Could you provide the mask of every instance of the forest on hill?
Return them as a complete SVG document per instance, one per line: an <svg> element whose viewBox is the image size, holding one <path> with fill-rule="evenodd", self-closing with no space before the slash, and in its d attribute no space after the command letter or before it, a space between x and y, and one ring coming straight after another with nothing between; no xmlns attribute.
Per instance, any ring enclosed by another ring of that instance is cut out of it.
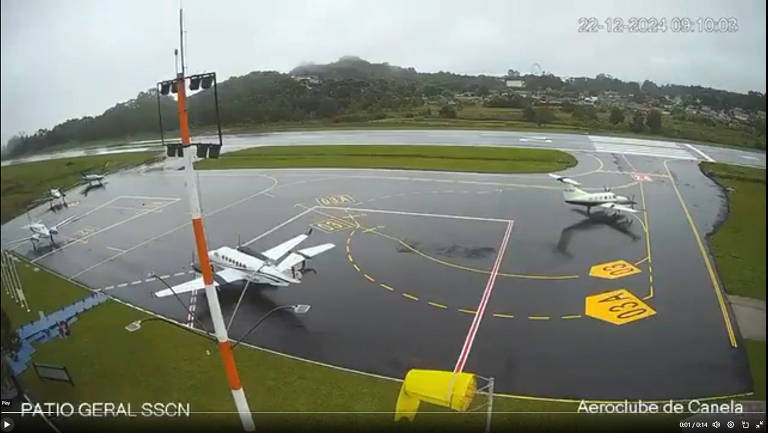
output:
<svg viewBox="0 0 768 433"><path fill-rule="evenodd" d="M492 97L509 91L502 77L462 75L448 72L426 73L385 63L372 63L356 57L347 56L328 64L310 64L298 66L288 73L257 71L227 79L219 83L218 90L222 126L250 125L325 120L338 123L364 122L387 117L388 113L403 112L431 114L427 104L436 100L450 101L457 96L468 94L493 101ZM156 89L141 91L134 99L119 103L98 115L67 120L49 129L40 129L33 133L20 133L11 138L3 149L5 157L48 150L55 146L113 139L145 133L158 133L158 106ZM717 110L738 108L752 112L765 112L765 94L754 92L744 94L696 86L658 85L651 82L627 82L602 74L592 78L582 77L565 80L552 74L528 75L521 76L511 69L509 74L525 81L525 91L572 95L582 93L594 94L609 91L622 95L637 95L677 97L687 104L705 105ZM212 101L213 88L193 93L189 99L190 124L194 127L215 126L215 108ZM165 127L175 129L177 116L175 100L170 95L159 98ZM529 98L516 98L517 109L533 103Z"/></svg>

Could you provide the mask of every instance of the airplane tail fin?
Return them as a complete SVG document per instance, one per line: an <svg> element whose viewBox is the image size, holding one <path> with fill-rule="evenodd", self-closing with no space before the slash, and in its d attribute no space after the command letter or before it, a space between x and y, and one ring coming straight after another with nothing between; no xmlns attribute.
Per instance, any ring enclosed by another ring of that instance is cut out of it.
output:
<svg viewBox="0 0 768 433"><path fill-rule="evenodd" d="M563 190L563 196L566 201L572 200L576 197L588 194L586 191L580 189L575 186L569 186L569 187Z"/></svg>

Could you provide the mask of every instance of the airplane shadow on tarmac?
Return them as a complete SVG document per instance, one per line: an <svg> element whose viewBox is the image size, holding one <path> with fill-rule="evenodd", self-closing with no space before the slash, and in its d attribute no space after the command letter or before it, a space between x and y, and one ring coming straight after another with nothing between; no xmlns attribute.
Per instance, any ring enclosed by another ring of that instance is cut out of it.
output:
<svg viewBox="0 0 768 433"><path fill-rule="evenodd" d="M567 250L575 231L586 231L604 226L607 226L629 237L634 242L641 238L630 230L633 220L626 217L620 214L609 214L604 212L600 212L588 214L584 209L570 209L574 212L584 215L586 218L562 229L555 251L560 254L570 257L573 255Z"/></svg>
<svg viewBox="0 0 768 433"><path fill-rule="evenodd" d="M96 184L89 184L84 187L80 192L81 195L86 196L92 191L98 189L106 189L106 182L102 183Z"/></svg>
<svg viewBox="0 0 768 433"><path fill-rule="evenodd" d="M281 288L265 284L250 283L240 305L233 322L254 321L270 310L280 305L268 296L272 292L286 288ZM242 291L245 287L245 283L236 283L222 286L219 292L219 297L225 317L225 321L229 321L231 315L240 297ZM305 329L304 323L292 311L277 311L270 317L270 321L281 322L284 327Z"/></svg>

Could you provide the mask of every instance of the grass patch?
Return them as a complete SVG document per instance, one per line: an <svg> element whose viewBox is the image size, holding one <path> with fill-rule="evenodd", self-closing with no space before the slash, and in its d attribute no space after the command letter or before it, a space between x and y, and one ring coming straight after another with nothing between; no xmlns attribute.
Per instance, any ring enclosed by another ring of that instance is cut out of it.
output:
<svg viewBox="0 0 768 433"><path fill-rule="evenodd" d="M89 401L130 402L133 410L141 410L141 403L146 401L189 402L193 411L234 411L233 404L216 344L205 337L160 320L145 321L140 330L130 333L123 329L125 325L147 315L112 300L81 315L71 328L71 335L65 339L55 339L38 347L32 359L36 362L59 364L67 367L75 384L39 380L32 369L25 371L19 379L34 401L79 403ZM413 425L394 425L392 414L400 387L399 382L346 372L241 346L234 350L243 385L253 411L299 412L289 413L254 414L258 431L390 430L403 431L444 431L447 426L453 431L482 431L485 420L485 413L458 413L429 405L423 406ZM576 412L577 404L498 397L494 401L493 429L527 428L572 429L612 431L627 421L622 416L562 414L556 412ZM217 431L240 431L239 419L232 413L206 414L197 413L188 418L103 418L87 424L76 418L54 420L64 428L80 431L135 430L170 431L211 429ZM675 417L634 417L632 421L648 427L674 425ZM58 285L73 293L81 288L61 279ZM24 273L24 286L30 286L35 277Z"/></svg>
<svg viewBox="0 0 768 433"><path fill-rule="evenodd" d="M766 300L766 279L765 274L766 250L766 170L724 164L703 162L700 166L702 171L727 189L729 212L727 219L708 240L712 254L716 261L718 271L728 293L743 296Z"/></svg>
<svg viewBox="0 0 768 433"><path fill-rule="evenodd" d="M91 294L84 289L72 284L45 270L22 261L16 263L16 269L20 278L24 295L30 309L29 313L15 302L3 287L1 298L3 308L15 329L39 318L39 311L49 314Z"/></svg>
<svg viewBox="0 0 768 433"><path fill-rule="evenodd" d="M105 155L78 157L16 164L4 166L0 174L0 187L2 191L2 202L0 203L1 219L3 223L22 213L33 201L44 197L50 188L68 188L74 186L80 178L80 171L99 170L109 161L109 170L113 171L120 168L125 168L151 162L157 157L158 153L154 152L133 152Z"/></svg>
<svg viewBox="0 0 768 433"><path fill-rule="evenodd" d="M576 165L575 157L557 150L455 146L380 145L325 145L323 146L278 146L260 147L223 154L219 159L199 161L195 166L204 169L248 168L317 168L330 167L353 168L404 169L505 173L520 173L557 171Z"/></svg>
<svg viewBox="0 0 768 433"><path fill-rule="evenodd" d="M749 398L752 400L766 400L766 341L744 340L745 348L748 356L750 368L753 380L753 387L754 395Z"/></svg>

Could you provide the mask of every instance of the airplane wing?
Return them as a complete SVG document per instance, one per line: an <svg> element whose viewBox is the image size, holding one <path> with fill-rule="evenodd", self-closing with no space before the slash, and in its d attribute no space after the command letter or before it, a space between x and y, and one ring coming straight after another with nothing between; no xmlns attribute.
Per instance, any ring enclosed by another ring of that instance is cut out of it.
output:
<svg viewBox="0 0 768 433"><path fill-rule="evenodd" d="M634 213L638 213L640 211L635 209L625 206L614 203L605 203L598 206L602 208L609 209L624 212Z"/></svg>
<svg viewBox="0 0 768 433"><path fill-rule="evenodd" d="M576 186L580 186L581 184L577 181L573 179L564 176L560 176L552 173L549 173L548 175L558 181L562 183L568 184Z"/></svg>
<svg viewBox="0 0 768 433"><path fill-rule="evenodd" d="M273 261L277 261L292 249L308 238L308 234L301 234L270 249L262 253L266 257Z"/></svg>
<svg viewBox="0 0 768 433"><path fill-rule="evenodd" d="M168 289L161 290L154 293L154 297L163 297L172 296L174 293L179 294L204 289L204 284L202 276L191 280L171 287L174 290ZM247 275L243 272L232 268L225 268L215 273L214 286L217 287L220 285L220 280L227 284L246 279Z"/></svg>
<svg viewBox="0 0 768 433"><path fill-rule="evenodd" d="M331 249L335 247L335 245L331 243L327 243L311 247L294 252L290 254L281 262L277 266L277 270L282 271L289 269L307 259L311 258Z"/></svg>

